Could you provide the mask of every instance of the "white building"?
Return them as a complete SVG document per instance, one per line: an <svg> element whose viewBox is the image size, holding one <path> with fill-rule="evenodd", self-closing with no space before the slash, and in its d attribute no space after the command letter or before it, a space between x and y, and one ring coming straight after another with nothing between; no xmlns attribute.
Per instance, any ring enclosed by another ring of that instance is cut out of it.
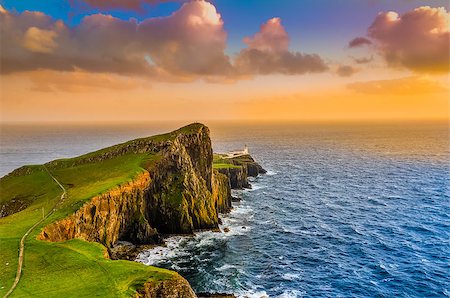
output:
<svg viewBox="0 0 450 298"><path fill-rule="evenodd" d="M226 156L226 158L231 158L249 154L248 146L246 145L245 145L243 150L231 151L225 154Z"/></svg>

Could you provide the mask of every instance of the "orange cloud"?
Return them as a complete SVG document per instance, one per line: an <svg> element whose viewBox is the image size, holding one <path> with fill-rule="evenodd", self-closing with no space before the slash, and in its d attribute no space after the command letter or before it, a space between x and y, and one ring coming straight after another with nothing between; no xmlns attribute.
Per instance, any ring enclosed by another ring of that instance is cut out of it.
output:
<svg viewBox="0 0 450 298"><path fill-rule="evenodd" d="M368 36L374 40L378 49L389 65L396 67L404 67L419 72L429 72L427 73L446 72L449 70L449 41L450 34L448 25L450 20L450 15L445 8L433 8L425 6L408 12L400 16L395 12L383 12L378 15L368 30Z"/></svg>
<svg viewBox="0 0 450 298"><path fill-rule="evenodd" d="M55 41L55 37L57 36L57 32L50 30L45 30L34 27L30 27L25 33L24 37L23 46L27 49L34 52L49 53L53 52L57 45Z"/></svg>
<svg viewBox="0 0 450 298"><path fill-rule="evenodd" d="M427 78L413 76L404 78L388 80L384 80L361 82L352 83L347 85L348 88L359 93L377 95L377 94L392 95L407 95L428 94L448 92L447 88L438 82Z"/></svg>
<svg viewBox="0 0 450 298"><path fill-rule="evenodd" d="M281 23L281 18L272 18L261 26L260 31L253 36L244 38L244 41L248 47L242 50L237 57L235 61L235 66L238 72L242 74L269 74L273 73L290 74L302 74L310 72L323 72L329 68L321 58L321 57L315 54L304 54L297 52L292 52L288 50L289 42L289 37Z"/></svg>

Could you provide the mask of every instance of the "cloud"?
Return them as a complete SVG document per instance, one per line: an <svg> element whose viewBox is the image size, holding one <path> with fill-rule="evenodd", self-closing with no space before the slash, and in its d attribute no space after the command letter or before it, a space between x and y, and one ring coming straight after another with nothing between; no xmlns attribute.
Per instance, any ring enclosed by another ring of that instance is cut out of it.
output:
<svg viewBox="0 0 450 298"><path fill-rule="evenodd" d="M348 46L349 48L353 48L360 47L366 45L370 45L373 43L370 40L364 37L357 37L355 38L349 42Z"/></svg>
<svg viewBox="0 0 450 298"><path fill-rule="evenodd" d="M373 39L379 51L390 66L397 67L403 67L418 72L432 73L445 72L449 71L449 39L450 35L448 26L450 19L450 15L445 8L432 8L428 6L424 6L405 13L401 16L394 11L379 13L368 30L368 36Z"/></svg>
<svg viewBox="0 0 450 298"><path fill-rule="evenodd" d="M87 4L91 7L105 10L112 9L122 9L133 10L138 11L142 9L145 4L154 4L166 2L187 2L182 0L149 0L79 0ZM75 2L74 0L71 2Z"/></svg>
<svg viewBox="0 0 450 298"><path fill-rule="evenodd" d="M370 62L374 60L374 57L372 56L368 57L361 57L359 58L355 57L351 57L355 63L360 64L365 64Z"/></svg>
<svg viewBox="0 0 450 298"><path fill-rule="evenodd" d="M302 74L310 72L322 72L329 69L321 57L315 54L305 54L298 52L293 52L288 50L289 42L289 37L281 23L281 18L272 18L262 25L259 32L251 37L246 37L243 41L248 47L241 50L235 60L235 66L237 71L242 74L270 74L274 73L287 74Z"/></svg>
<svg viewBox="0 0 450 298"><path fill-rule="evenodd" d="M351 76L358 71L358 70L353 67L349 65L339 65L336 71L337 74L342 77L349 77Z"/></svg>
<svg viewBox="0 0 450 298"><path fill-rule="evenodd" d="M430 79L416 76L389 80L382 80L352 83L347 85L347 88L359 93L374 95L408 95L427 94L448 92L448 88L447 88L438 82Z"/></svg>
<svg viewBox="0 0 450 298"><path fill-rule="evenodd" d="M144 76L155 80L170 81L190 81L200 78L210 82L227 82L243 79L259 74L301 74L313 72L322 72L329 69L321 57L315 54L305 54L289 50L289 37L279 18L270 19L254 36L244 38L247 47L240 51L233 59L225 54L227 35L221 15L217 11L213 4L203 0L184 3L181 8L168 17L149 18L139 22L135 19L124 20L103 14L95 14L84 17L78 25L71 27L40 12L11 13L4 10L0 10L0 32L2 37L0 61L2 74L40 70L67 71L80 71L98 73L109 73L132 76Z"/></svg>
<svg viewBox="0 0 450 298"><path fill-rule="evenodd" d="M52 30L44 30L34 27L30 27L25 33L24 37L23 46L29 50L33 52L50 53L58 46L55 41L55 37L58 36L56 32Z"/></svg>
<svg viewBox="0 0 450 298"><path fill-rule="evenodd" d="M223 21L213 5L205 1L194 1L183 5L180 9L168 17L147 19L140 23L135 20L122 20L108 15L98 14L86 16L77 27L70 28L60 21L56 21L40 12L25 12L21 14L13 14L5 11L0 14L0 21L2 38L1 51L2 73L43 69L66 71L77 69L94 72L107 72L132 75L144 75L169 78L179 76L187 76L191 77L224 74L230 71L231 65L228 58L224 53L227 35L223 28Z"/></svg>
<svg viewBox="0 0 450 298"><path fill-rule="evenodd" d="M232 68L229 57L224 54L226 43L227 35L223 27L223 21L220 15L211 3L204 1L195 1L183 5L181 9L176 12L169 18L159 18L149 19L139 24L138 30L139 40L148 51L150 57L156 65L172 74L181 75L188 75L192 74L204 76L215 75L226 75L230 73Z"/></svg>

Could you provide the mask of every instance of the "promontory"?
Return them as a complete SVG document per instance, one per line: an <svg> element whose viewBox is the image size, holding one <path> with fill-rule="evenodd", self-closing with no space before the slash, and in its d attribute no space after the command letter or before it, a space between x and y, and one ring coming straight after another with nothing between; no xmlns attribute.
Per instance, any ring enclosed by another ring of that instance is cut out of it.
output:
<svg viewBox="0 0 450 298"><path fill-rule="evenodd" d="M0 273L0 296L9 295L13 297L175 297L197 297L188 282L175 272L130 261L112 259L112 250L117 242L126 241L135 244L160 244L164 235L177 234L191 234L198 230L210 229L218 230L220 220L218 214L228 212L232 207L231 188L250 187L246 176L256 176L264 171L248 154L229 158L223 155L213 155L209 129L201 124L195 123L166 134L137 139L73 158L55 160L42 165L23 166L0 179L0 256L2 269Z"/></svg>

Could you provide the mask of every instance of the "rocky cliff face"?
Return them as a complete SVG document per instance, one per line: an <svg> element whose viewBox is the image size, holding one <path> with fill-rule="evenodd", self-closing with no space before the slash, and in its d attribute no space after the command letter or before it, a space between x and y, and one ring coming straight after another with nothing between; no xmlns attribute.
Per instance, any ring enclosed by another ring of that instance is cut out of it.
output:
<svg viewBox="0 0 450 298"><path fill-rule="evenodd" d="M80 238L89 241L99 242L109 247L119 240L126 240L137 243L154 243L158 241L158 233L156 229L151 227L147 219L144 215L145 211L145 206L146 194L151 183L150 175L148 172L144 172L131 182L115 188L104 194L93 198L73 214L68 217L53 223L45 227L39 235L39 240L59 241L63 241L75 238Z"/></svg>
<svg viewBox="0 0 450 298"><path fill-rule="evenodd" d="M154 167L138 176L131 182L115 188L104 194L95 197L70 216L46 226L38 237L42 240L61 241L76 238L100 242L109 248L119 240L129 241L135 243L158 243L160 233L167 234L174 234L191 233L195 230L217 228L219 220L218 213L229 211L231 207L231 199L230 186L226 178L219 173L212 170L212 150L208 127L196 123L191 129L182 129L173 139L149 144L138 140L137 145L133 142L128 144L125 148L117 149L120 154L131 151L141 153L145 150L152 152L159 150L161 157ZM103 158L111 158L108 153Z"/></svg>
<svg viewBox="0 0 450 298"><path fill-rule="evenodd" d="M249 182L248 181L248 177L247 168L243 167L239 167L235 168L222 168L218 169L219 172L227 177L230 183L230 187L233 189L238 189L251 188L251 186Z"/></svg>
<svg viewBox="0 0 450 298"><path fill-rule="evenodd" d="M226 213L230 211L232 207L232 199L230 181L228 177L217 170L213 170L212 191L213 197L215 198L216 210L220 213Z"/></svg>

